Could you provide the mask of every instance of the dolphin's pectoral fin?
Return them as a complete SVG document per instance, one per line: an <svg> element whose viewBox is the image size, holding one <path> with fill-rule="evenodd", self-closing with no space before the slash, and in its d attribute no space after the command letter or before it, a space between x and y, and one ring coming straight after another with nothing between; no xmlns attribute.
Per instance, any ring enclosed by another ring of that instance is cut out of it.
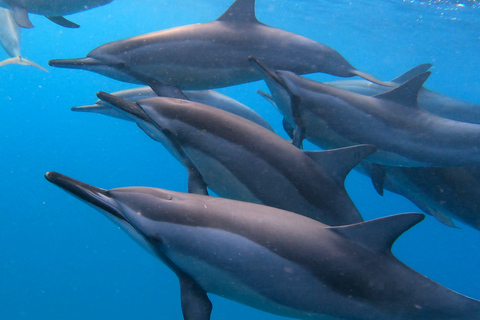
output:
<svg viewBox="0 0 480 320"><path fill-rule="evenodd" d="M440 222L446 225L447 226L454 228L459 228L453 221L450 217L441 212L437 210L432 210L426 213L430 214Z"/></svg>
<svg viewBox="0 0 480 320"><path fill-rule="evenodd" d="M373 163L371 165L370 172L370 176L374 187L378 194L382 196L384 195L384 183L386 176L386 172L381 165Z"/></svg>
<svg viewBox="0 0 480 320"><path fill-rule="evenodd" d="M212 304L207 295L205 291L201 288L199 284L189 277L185 275L186 276L179 276L180 285L181 293L181 304L184 320L209 320L210 318L212 308Z"/></svg>
<svg viewBox="0 0 480 320"><path fill-rule="evenodd" d="M391 248L396 239L406 231L423 220L425 215L418 213L404 213L350 225L337 227L329 227L328 229L332 230L367 248L379 253L391 253Z"/></svg>
<svg viewBox="0 0 480 320"><path fill-rule="evenodd" d="M219 21L231 22L250 23L259 23L256 17L255 12L255 0L237 0L216 20Z"/></svg>
<svg viewBox="0 0 480 320"><path fill-rule="evenodd" d="M304 151L304 153L317 163L320 166L326 170L329 174L334 175L339 178L339 182L343 183L350 171L357 165L367 157L374 153L378 149L372 145L357 145L343 148L321 151Z"/></svg>
<svg viewBox="0 0 480 320"><path fill-rule="evenodd" d="M163 97L176 98L180 99L189 100L188 98L179 87L166 85L162 82L156 79L143 74L137 72L126 66L126 64L122 62L119 62L113 65L112 65L126 74L149 86L159 97Z"/></svg>
<svg viewBox="0 0 480 320"><path fill-rule="evenodd" d="M81 26L67 19L62 16L45 16L46 18L55 23L61 26L68 28L78 28Z"/></svg>
<svg viewBox="0 0 480 320"><path fill-rule="evenodd" d="M272 95L269 94L261 90L257 90L257 93L269 102L276 107L276 104L272 96Z"/></svg>
<svg viewBox="0 0 480 320"><path fill-rule="evenodd" d="M387 92L375 95L372 97L393 101L414 108L418 108L418 94L423 85L428 78L432 72L428 71L419 74L397 87Z"/></svg>
<svg viewBox="0 0 480 320"><path fill-rule="evenodd" d="M282 123L284 130L291 139L293 140L295 134L295 130L294 126L292 126L288 120L284 117L282 121Z"/></svg>
<svg viewBox="0 0 480 320"><path fill-rule="evenodd" d="M209 195L208 193L207 186L203 179L203 177L197 168L192 165L187 168L188 172L188 193L192 193L202 195Z"/></svg>
<svg viewBox="0 0 480 320"><path fill-rule="evenodd" d="M14 8L13 6L14 18L15 22L21 27L26 28L33 28L33 25L29 19L28 15L28 11L24 8L23 7L15 6Z"/></svg>
<svg viewBox="0 0 480 320"><path fill-rule="evenodd" d="M390 81L393 83L397 84L401 84L422 73L429 70L432 66L432 64L430 63L426 63L417 66L411 69L399 76L392 80Z"/></svg>
<svg viewBox="0 0 480 320"><path fill-rule="evenodd" d="M300 96L295 94L287 88L288 93L289 92L291 100L291 109L293 117L293 121L295 125L294 135L292 140L292 144L300 149L302 149L303 140L305 139L306 129L303 123L303 119L301 118L301 114L300 110L301 100Z"/></svg>

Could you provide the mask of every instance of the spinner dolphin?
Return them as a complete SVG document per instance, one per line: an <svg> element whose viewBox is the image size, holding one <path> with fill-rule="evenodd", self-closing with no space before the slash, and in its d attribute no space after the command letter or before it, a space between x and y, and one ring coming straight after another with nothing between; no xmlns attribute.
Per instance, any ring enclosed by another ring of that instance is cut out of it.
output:
<svg viewBox="0 0 480 320"><path fill-rule="evenodd" d="M267 205L298 213L331 225L340 225L364 221L345 190L344 181L349 172L361 161L376 150L374 146L363 145L327 151L303 152L274 133L246 119L222 110L192 101L161 97L142 100L135 103L101 92L97 96L112 105L131 119L150 137L159 142L187 169L189 177L188 188L189 192L208 194L207 187L222 197Z"/></svg>
<svg viewBox="0 0 480 320"><path fill-rule="evenodd" d="M306 320L366 320L379 319L412 320L471 320L480 318L480 302L459 294L444 287L409 268L392 255L391 246L400 235L423 219L423 215L414 213L398 215L341 227L330 227L300 215L266 206L193 194L188 194L152 188L134 187L106 190L95 187L54 172L48 172L46 179L99 210L166 265L176 274L180 281L182 312L185 320L209 320L213 306L206 293L214 294L277 315Z"/></svg>
<svg viewBox="0 0 480 320"><path fill-rule="evenodd" d="M358 71L335 50L327 46L299 35L268 26L258 21L255 16L255 0L236 0L226 12L213 22L185 26L147 34L105 44L93 50L84 58L50 60L49 65L56 67L88 70L125 82L150 84L157 82L170 86L179 87L183 90L196 90L223 87L260 80L261 76L249 64L248 57L253 55L273 69L290 70L299 74L322 72L344 77L360 76L368 80L383 84L383 82L366 73Z"/></svg>

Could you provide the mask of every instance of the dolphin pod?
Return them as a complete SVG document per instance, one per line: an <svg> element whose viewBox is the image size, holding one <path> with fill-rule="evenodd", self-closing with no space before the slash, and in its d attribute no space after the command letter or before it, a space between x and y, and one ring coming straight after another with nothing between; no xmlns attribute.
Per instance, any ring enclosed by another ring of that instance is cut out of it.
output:
<svg viewBox="0 0 480 320"><path fill-rule="evenodd" d="M143 187L133 187L104 190L54 172L45 174L47 180L98 209L146 249L170 268L177 276L180 282L182 311L185 320L209 320L212 308L207 292L274 314L300 319L319 319L365 320L378 319L426 320L471 320L480 318L480 302L459 294L444 287L409 268L393 256L390 248L400 235L423 219L424 215L413 213L402 214L346 226L332 227L299 215L270 207L225 199Z"/></svg>
<svg viewBox="0 0 480 320"><path fill-rule="evenodd" d="M260 23L255 16L255 0L236 0L226 12L213 22L185 26L151 33L105 44L93 50L84 58L51 60L48 65L64 68L82 69L98 73L120 81L150 85L158 83L187 90L209 89L230 86L260 80L260 76L248 62L248 56L255 56L270 68L275 69L290 70L299 74L322 72L343 77L360 76L370 81L388 85L368 74L358 71L335 50L327 46L307 38Z"/></svg>
<svg viewBox="0 0 480 320"><path fill-rule="evenodd" d="M0 6L6 8L13 10L15 23L19 26L25 28L32 28L33 26L28 16L29 13L32 13L46 16L50 20L62 26L72 28L76 28L80 26L62 17L65 15L76 13L107 4L114 0L0 0Z"/></svg>
<svg viewBox="0 0 480 320"><path fill-rule="evenodd" d="M7 53L11 58L4 60L0 62L0 66L11 64L30 65L44 71L48 72L47 70L34 62L21 57L20 50L20 44L21 32L19 27L14 21L13 11L4 8L0 8L0 44Z"/></svg>
<svg viewBox="0 0 480 320"><path fill-rule="evenodd" d="M198 91L185 91L184 94L190 100L208 105L219 109L224 110L242 117L262 126L271 131L274 131L270 124L252 109L229 97L213 90L200 90ZM113 106L102 100L99 100L92 105L73 107L70 110L78 112L89 112L102 114L129 121L132 121L131 116L126 116L124 112L120 112ZM154 97L158 97L150 87L139 87L141 88L130 89L112 93L115 96L129 101L136 102L140 100Z"/></svg>
<svg viewBox="0 0 480 320"><path fill-rule="evenodd" d="M417 100L418 93L429 76L430 72L423 72L390 91L370 97L323 84L297 75L289 71L270 71L252 56L249 60L264 77L279 110L290 124L296 128L294 142L298 147L304 138L323 148L334 148L358 144L371 144L378 147L378 151L367 160L372 162L385 165L413 167L422 166L461 166L472 165L480 162L480 149L477 144L480 139L480 125L456 121L438 116L419 108Z"/></svg>
<svg viewBox="0 0 480 320"><path fill-rule="evenodd" d="M189 175L188 188L189 192L207 194L207 187L222 197L268 205L304 215L330 225L349 224L364 221L345 190L344 180L353 167L376 150L373 146L361 145L347 148L325 151L301 151L274 133L252 122L231 113L209 106L191 101L162 97L140 100L135 103L101 92L97 96L129 117L151 138L161 143L187 170Z"/></svg>

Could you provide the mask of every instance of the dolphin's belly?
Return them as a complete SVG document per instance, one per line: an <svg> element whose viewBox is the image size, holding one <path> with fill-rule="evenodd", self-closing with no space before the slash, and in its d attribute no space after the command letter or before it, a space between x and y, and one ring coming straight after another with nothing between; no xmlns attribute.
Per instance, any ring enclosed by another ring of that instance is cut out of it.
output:
<svg viewBox="0 0 480 320"><path fill-rule="evenodd" d="M188 274L206 291L249 306L261 310L275 314L294 318L327 320L340 319L369 319L373 315L380 315L377 311L350 298L342 296L331 290L308 270L275 254L266 248L240 236L225 231L214 229L169 225L167 233L162 237L164 252L179 268ZM348 318L345 314L352 314Z"/></svg>

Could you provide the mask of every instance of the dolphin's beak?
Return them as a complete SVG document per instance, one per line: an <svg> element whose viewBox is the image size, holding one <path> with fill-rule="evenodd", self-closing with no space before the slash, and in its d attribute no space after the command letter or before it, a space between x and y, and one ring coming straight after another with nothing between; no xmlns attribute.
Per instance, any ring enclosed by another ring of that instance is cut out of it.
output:
<svg viewBox="0 0 480 320"><path fill-rule="evenodd" d="M94 105L88 105L71 107L71 111L81 112L85 112L100 113L99 110L101 110L105 109L105 106L98 105L92 104Z"/></svg>
<svg viewBox="0 0 480 320"><path fill-rule="evenodd" d="M97 97L101 100L113 106L117 109L128 114L130 114L137 118L147 122L151 122L150 118L147 116L140 106L135 103L107 93L101 91L97 93Z"/></svg>
<svg viewBox="0 0 480 320"><path fill-rule="evenodd" d="M265 79L270 78L281 85L282 85L282 81L277 75L275 72L267 68L256 58L252 56L251 55L248 59L251 65L256 69L263 74L264 78Z"/></svg>
<svg viewBox="0 0 480 320"><path fill-rule="evenodd" d="M92 186L82 182L56 172L48 172L44 175L47 180L82 200L96 207L105 211L122 220L126 220L121 214L116 201L110 196L108 191L97 187Z"/></svg>
<svg viewBox="0 0 480 320"><path fill-rule="evenodd" d="M103 65L105 64L93 58L89 57L84 57L86 58L64 59L56 59L50 60L48 64L53 67L65 68L76 69L84 69L89 67L90 66L96 66Z"/></svg>
<svg viewBox="0 0 480 320"><path fill-rule="evenodd" d="M380 80L369 74L358 70L351 70L352 77L353 76L358 76L366 80L376 84L384 86L391 87L395 86L394 84Z"/></svg>

